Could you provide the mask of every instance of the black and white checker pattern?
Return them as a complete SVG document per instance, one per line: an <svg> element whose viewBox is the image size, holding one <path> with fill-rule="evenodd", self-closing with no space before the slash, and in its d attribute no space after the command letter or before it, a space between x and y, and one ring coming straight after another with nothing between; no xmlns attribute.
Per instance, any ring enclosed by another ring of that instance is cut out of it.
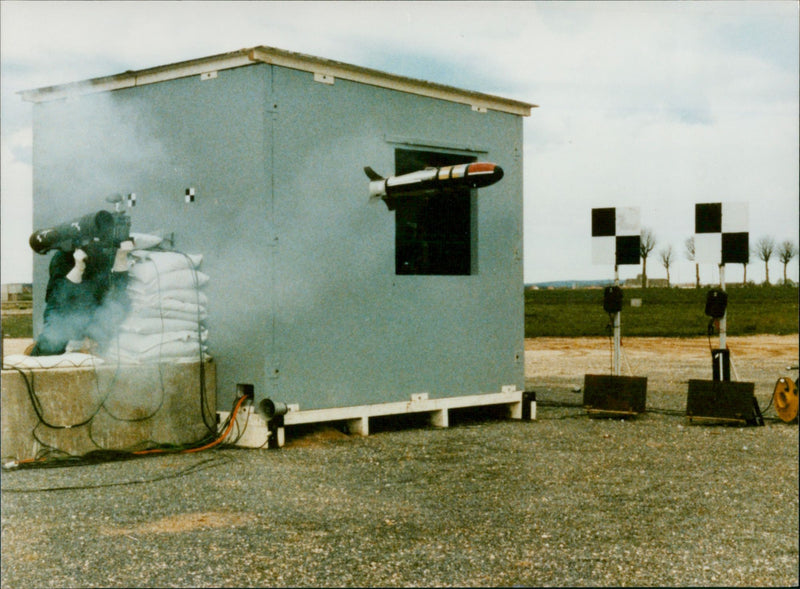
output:
<svg viewBox="0 0 800 589"><path fill-rule="evenodd" d="M749 263L748 204L741 202L735 203L704 203L695 205L695 262L702 263L724 264L729 263Z"/></svg>
<svg viewBox="0 0 800 589"><path fill-rule="evenodd" d="M137 198L135 193L131 193L127 195L127 205L130 209L136 205L136 198Z"/></svg>
<svg viewBox="0 0 800 589"><path fill-rule="evenodd" d="M635 207L599 208L592 209L592 263L599 265L638 265L640 261L640 209L636 206Z"/></svg>
<svg viewBox="0 0 800 589"><path fill-rule="evenodd" d="M185 202L188 203L193 203L195 200L195 188L191 187L186 189L185 194Z"/></svg>

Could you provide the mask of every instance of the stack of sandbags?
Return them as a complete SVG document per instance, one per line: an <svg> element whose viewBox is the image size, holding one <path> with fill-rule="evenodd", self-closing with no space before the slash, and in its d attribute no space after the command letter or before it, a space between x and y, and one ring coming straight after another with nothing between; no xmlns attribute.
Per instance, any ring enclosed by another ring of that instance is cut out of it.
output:
<svg viewBox="0 0 800 589"><path fill-rule="evenodd" d="M204 323L207 316L207 297L202 291L203 286L209 281L209 277L198 269L202 259L202 255L188 255L177 252L146 250L141 249L131 251L131 257L134 261L128 272L127 292L131 305L129 313L120 326L118 336L111 346L107 357L124 363L139 363L173 361L197 361L208 352L206 344L208 334Z"/></svg>

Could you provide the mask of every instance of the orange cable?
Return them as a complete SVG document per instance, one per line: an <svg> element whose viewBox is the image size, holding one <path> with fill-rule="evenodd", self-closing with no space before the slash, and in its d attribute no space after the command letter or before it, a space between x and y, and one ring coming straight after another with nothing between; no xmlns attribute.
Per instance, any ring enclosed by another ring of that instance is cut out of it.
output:
<svg viewBox="0 0 800 589"><path fill-rule="evenodd" d="M229 423L224 433L216 439L205 445L200 447L177 451L176 453L189 453L196 452L210 448L222 442L229 434L234 424L239 409L244 401L249 397L242 396L236 404L230 417ZM172 452L170 450L155 448L155 449L136 451L132 453L138 455L153 453L162 453Z"/></svg>

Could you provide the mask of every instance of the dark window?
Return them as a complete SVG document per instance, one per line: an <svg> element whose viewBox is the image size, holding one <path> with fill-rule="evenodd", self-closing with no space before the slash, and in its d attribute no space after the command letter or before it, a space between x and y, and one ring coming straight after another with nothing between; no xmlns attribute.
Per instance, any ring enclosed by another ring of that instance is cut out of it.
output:
<svg viewBox="0 0 800 589"><path fill-rule="evenodd" d="M441 191L419 196L401 197L397 199L395 214L396 222L396 275L469 275L473 266L474 200L473 192L469 187L456 190ZM439 167L474 162L476 158L463 155L403 149L395 149L395 174L400 175L431 167Z"/></svg>

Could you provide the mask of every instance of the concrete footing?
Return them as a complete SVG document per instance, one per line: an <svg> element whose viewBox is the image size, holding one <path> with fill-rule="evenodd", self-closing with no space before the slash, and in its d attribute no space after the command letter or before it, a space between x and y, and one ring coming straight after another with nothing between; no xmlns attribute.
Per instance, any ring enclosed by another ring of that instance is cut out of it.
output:
<svg viewBox="0 0 800 589"><path fill-rule="evenodd" d="M2 462L36 458L51 449L78 457L94 450L137 450L152 444L191 444L210 434L203 418L212 428L216 428L216 375L214 362L210 359L202 363L170 363L135 365L101 365L90 367L10 370L2 370ZM33 402L38 403L40 416L35 410ZM201 376L205 388L201 396Z"/></svg>

